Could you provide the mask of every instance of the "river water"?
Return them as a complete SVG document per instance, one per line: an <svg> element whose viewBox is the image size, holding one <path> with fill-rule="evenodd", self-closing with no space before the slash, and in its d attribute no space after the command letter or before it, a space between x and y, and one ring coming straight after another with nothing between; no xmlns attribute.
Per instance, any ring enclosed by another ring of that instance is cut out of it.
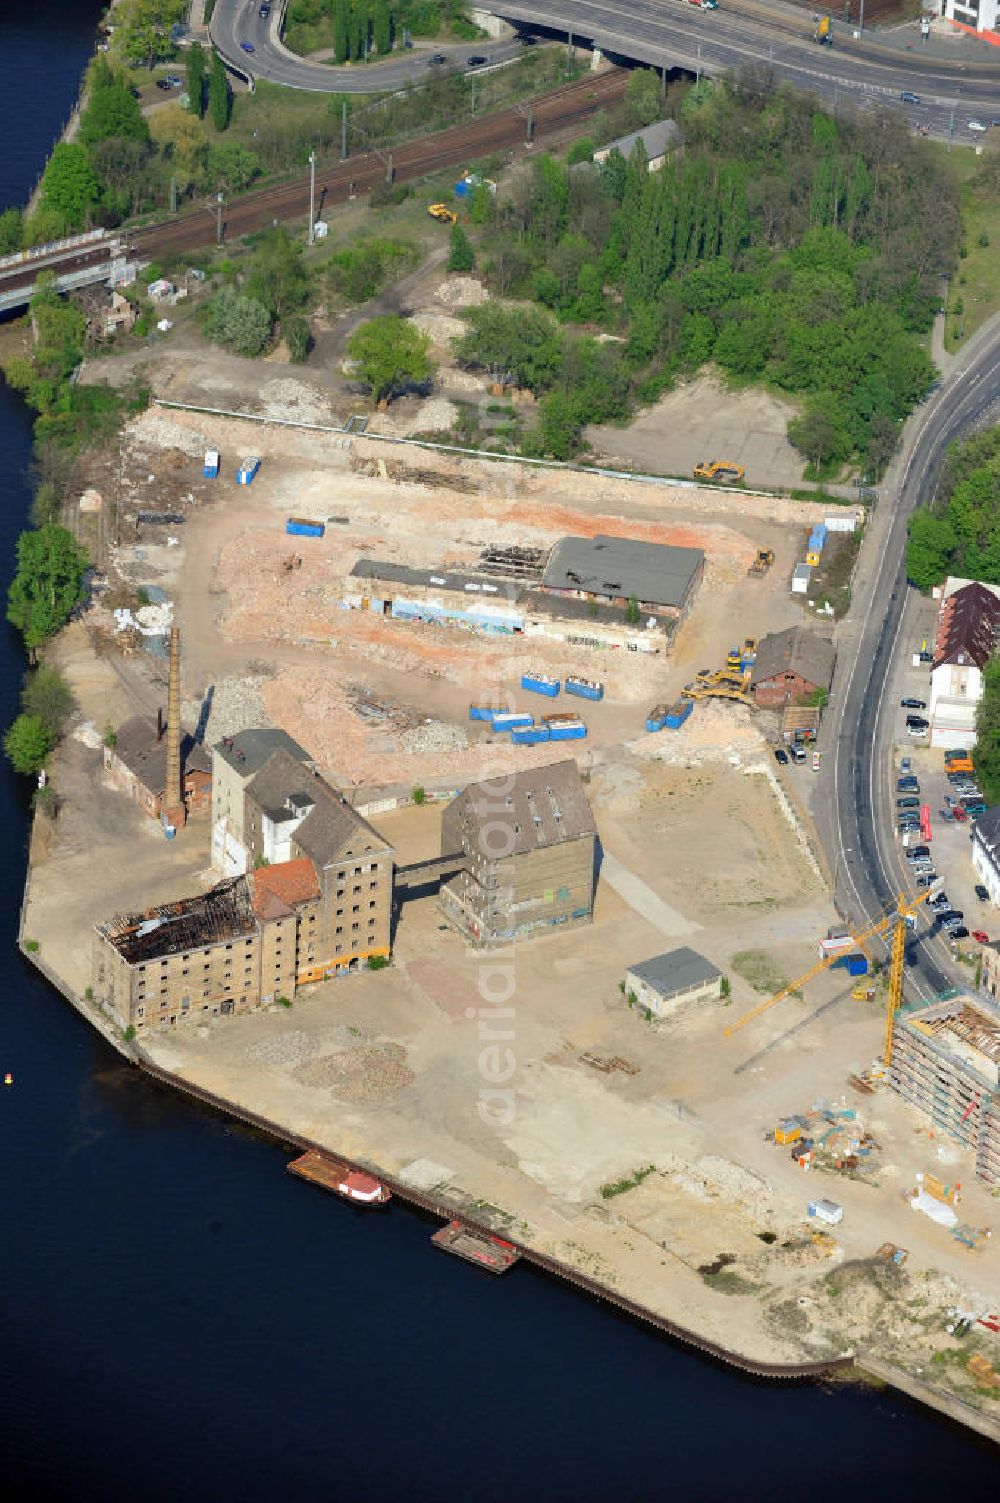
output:
<svg viewBox="0 0 1000 1503"><path fill-rule="evenodd" d="M0 1484L7 1499L272 1500L656 1500L938 1498L949 1488L965 1501L994 1496L1000 1480L997 1452L904 1400L858 1391L755 1384L681 1349L523 1267L497 1282L431 1248L427 1223L399 1208L366 1217L289 1178L283 1151L177 1098L127 1069L14 953L27 824L24 789L0 768L0 834L8 854L0 873L0 953L8 956L8 981L0 997L0 1069L14 1078L0 1093ZM4 1L0 29L7 84L0 93L0 204L23 202L72 105L99 11L97 0ZM16 396L0 386L0 573L4 587L29 500L30 416ZM18 641L0 633L0 721L13 718L22 668Z"/></svg>

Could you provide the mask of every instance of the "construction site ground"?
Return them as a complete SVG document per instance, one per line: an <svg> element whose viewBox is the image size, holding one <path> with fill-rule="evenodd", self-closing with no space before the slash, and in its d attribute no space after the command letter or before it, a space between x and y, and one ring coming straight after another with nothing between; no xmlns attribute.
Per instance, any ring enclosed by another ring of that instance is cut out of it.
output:
<svg viewBox="0 0 1000 1503"><path fill-rule="evenodd" d="M814 962L817 939L834 919L802 806L809 770L776 767L765 737L774 723L730 703L699 703L680 732L644 733L645 713L739 641L802 619L787 582L817 508L803 502L478 461L361 437L281 427L276 418L305 412L313 387L278 367L266 424L154 408L128 426L120 457L92 471L103 487L101 509L80 519L107 560L107 592L62 635L54 650L78 697L79 719L52 767L62 812L35 825L24 934L85 1007L95 921L208 886L209 820L198 816L172 843L101 775L104 728L166 701L158 642L116 628L111 605L137 603L137 589L172 602L182 631L185 719L212 739L250 724L283 725L357 802L386 787L456 789L474 777L571 753L488 741L466 718L469 702L495 692L524 705L519 676L526 666L604 679L606 700L580 706L591 733L578 754L602 841L594 925L533 938L494 958L473 952L444 924L433 897L403 903L391 969L319 987L284 1010L151 1035L144 1045L153 1061L326 1147L423 1188L737 1352L779 1362L866 1349L989 1410L995 1403L964 1366L967 1353L993 1353L986 1329L960 1343L946 1334L948 1308L996 1308L995 1246L971 1254L901 1199L921 1169L964 1184L963 1220L990 1227L994 1204L961 1153L894 1097L853 1093L847 1078L870 1064L882 1044L881 1001L857 1003L843 972L829 973L727 1041L723 1026ZM473 565L486 544L545 545L572 533L607 532L704 548L707 576L669 654L652 657L410 625L340 608L341 583L359 556L439 567ZM802 1170L766 1136L780 1118L847 1096L881 1146L870 1180ZM726 974L732 995L663 1024L647 1023L618 989L626 966L687 943ZM511 972L511 1119L492 1126L489 998L497 998L496 965ZM439 852L439 803L373 816L403 863ZM807 1201L826 1195L846 1208L834 1249L814 1242L805 1221ZM287 515L324 518L323 539L286 535ZM872 1259L887 1239L911 1251L899 1275ZM246 452L263 458L253 486L237 487L234 472ZM774 548L777 563L763 579L745 572L758 547ZM136 524L138 509L181 514L181 523ZM201 477L205 448L222 450L222 476Z"/></svg>

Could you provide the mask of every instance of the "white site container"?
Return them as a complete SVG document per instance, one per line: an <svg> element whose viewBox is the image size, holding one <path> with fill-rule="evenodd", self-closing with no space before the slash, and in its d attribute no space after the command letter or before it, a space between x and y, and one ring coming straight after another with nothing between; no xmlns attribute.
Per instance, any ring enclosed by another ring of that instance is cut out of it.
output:
<svg viewBox="0 0 1000 1503"><path fill-rule="evenodd" d="M812 571L808 564L802 563L795 566L792 577L791 584L792 593L807 594L812 575Z"/></svg>
<svg viewBox="0 0 1000 1503"><path fill-rule="evenodd" d="M808 1216L831 1225L839 1224L843 1219L844 1212L841 1206L827 1199L823 1199L808 1203Z"/></svg>

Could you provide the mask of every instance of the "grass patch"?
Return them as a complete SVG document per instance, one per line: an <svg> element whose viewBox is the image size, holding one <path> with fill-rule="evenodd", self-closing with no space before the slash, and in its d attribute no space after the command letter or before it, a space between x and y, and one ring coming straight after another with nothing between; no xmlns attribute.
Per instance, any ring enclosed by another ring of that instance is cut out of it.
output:
<svg viewBox="0 0 1000 1503"><path fill-rule="evenodd" d="M647 1177L655 1171L655 1165L650 1165L637 1170L630 1176L602 1185L600 1189L601 1197L606 1200L612 1198L640 1185Z"/></svg>
<svg viewBox="0 0 1000 1503"><path fill-rule="evenodd" d="M1000 195L997 191L996 172L983 174L984 159L967 152L952 153L952 167L959 184L959 196L965 233L964 248L966 252L949 287L944 347L950 352L957 350L1000 306Z"/></svg>
<svg viewBox="0 0 1000 1503"><path fill-rule="evenodd" d="M768 953L760 950L748 950L740 952L733 956L731 964L733 970L745 980L755 991L768 995L775 993L787 985L787 979L778 968Z"/></svg>
<svg viewBox="0 0 1000 1503"><path fill-rule="evenodd" d="M703 1282L715 1291L728 1295L748 1295L756 1293L759 1286L750 1280L728 1270L716 1274L702 1273Z"/></svg>

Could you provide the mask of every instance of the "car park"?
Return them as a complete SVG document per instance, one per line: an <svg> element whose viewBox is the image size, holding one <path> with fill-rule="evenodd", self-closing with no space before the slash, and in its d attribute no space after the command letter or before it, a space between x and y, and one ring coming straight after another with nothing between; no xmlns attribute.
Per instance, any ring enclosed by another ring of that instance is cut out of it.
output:
<svg viewBox="0 0 1000 1503"><path fill-rule="evenodd" d="M788 765L789 759L787 752L782 748L779 747L774 750L774 758L779 765Z"/></svg>
<svg viewBox="0 0 1000 1503"><path fill-rule="evenodd" d="M918 698L910 697L903 697L900 702L901 707L905 709L916 710L923 710L927 708L926 702Z"/></svg>
<svg viewBox="0 0 1000 1503"><path fill-rule="evenodd" d="M989 893L987 888L982 884L976 884L974 889L976 897L983 902L989 901Z"/></svg>
<svg viewBox="0 0 1000 1503"><path fill-rule="evenodd" d="M981 944L985 944L989 943L989 937L987 933L981 929L975 929L971 931L971 937Z"/></svg>

